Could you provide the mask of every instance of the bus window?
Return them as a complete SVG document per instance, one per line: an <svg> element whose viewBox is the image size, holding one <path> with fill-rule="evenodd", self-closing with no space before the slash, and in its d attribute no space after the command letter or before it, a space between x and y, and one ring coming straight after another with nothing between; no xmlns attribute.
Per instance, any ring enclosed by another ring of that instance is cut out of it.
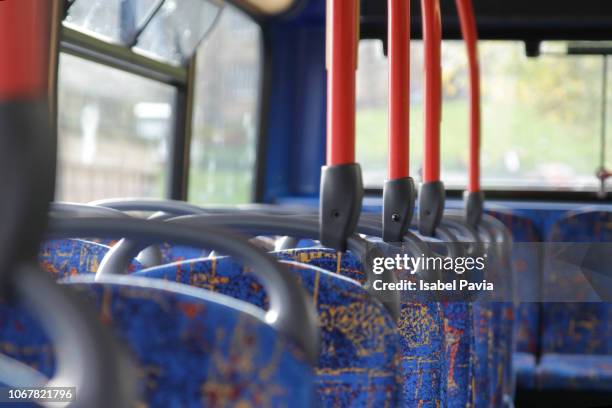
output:
<svg viewBox="0 0 612 408"><path fill-rule="evenodd" d="M596 191L600 185L595 175L599 164L600 151L602 76L603 60L602 56L573 56L542 53L540 57L526 58L523 42L508 42L484 41L479 44L482 76L482 182L485 189L516 190L553 190ZM386 154L387 86L387 61L383 54L382 43L375 39L360 42L358 81L357 156L364 169L364 181L367 187L380 188L385 172ZM464 189L467 179L468 85L464 44L457 41L446 41L442 48L443 68L442 167L444 180L449 188ZM411 109L411 173L418 177L422 159L422 42L414 41L412 46Z"/></svg>
<svg viewBox="0 0 612 408"><path fill-rule="evenodd" d="M192 0L169 0L164 2L161 8L144 30L139 38L135 50L177 65L185 63L193 53L202 39L213 26L221 10L220 5L212 1Z"/></svg>
<svg viewBox="0 0 612 408"><path fill-rule="evenodd" d="M71 4L63 24L86 33L98 36L116 43L125 43L130 41L143 23L147 20L163 0L79 0Z"/></svg>
<svg viewBox="0 0 612 408"><path fill-rule="evenodd" d="M58 168L56 200L82 202L118 196L163 197L165 193L165 182L169 172L168 157L168 145L173 123L173 102L176 91L174 87L66 54L60 56L58 95L59 101L58 124Z"/></svg>
<svg viewBox="0 0 612 408"><path fill-rule="evenodd" d="M205 39L198 50L195 86L194 116L189 181L189 200L197 204L232 204L250 202L253 184L255 163L261 56L261 33L258 25L238 10L226 5L214 29Z"/></svg>

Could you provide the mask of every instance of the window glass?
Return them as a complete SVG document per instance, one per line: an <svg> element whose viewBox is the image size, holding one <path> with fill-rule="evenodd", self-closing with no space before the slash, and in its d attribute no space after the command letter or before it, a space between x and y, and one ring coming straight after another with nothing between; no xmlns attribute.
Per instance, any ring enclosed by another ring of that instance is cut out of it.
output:
<svg viewBox="0 0 612 408"><path fill-rule="evenodd" d="M225 6L219 20L212 31L198 49L194 115L189 184L189 199L198 204L228 204L243 203L251 201L256 150L256 142L261 54L261 33L258 25L238 10Z"/></svg>
<svg viewBox="0 0 612 408"><path fill-rule="evenodd" d="M205 0L166 0L160 10L153 18L139 38L136 49L176 64L184 64L193 54L203 37L210 31L220 12L221 8L218 4Z"/></svg>
<svg viewBox="0 0 612 408"><path fill-rule="evenodd" d="M523 43L483 41L479 46L482 76L482 180L484 188L501 189L595 190L599 185L594 173L599 165L600 152L602 76L603 58L599 56L573 56L543 53L539 58L526 58ZM385 177L387 146L387 82L388 66L379 41L361 41L359 52L357 131L357 158L363 164L365 184L370 187L381 187ZM467 178L468 146L468 91L467 64L464 45L461 41L445 41L442 50L443 79L442 176L447 187L464 189ZM423 60L422 42L414 41L412 46L411 91L411 172L418 180L422 163L422 146L423 112L422 108ZM608 142L608 157L612 157L612 150Z"/></svg>
<svg viewBox="0 0 612 408"><path fill-rule="evenodd" d="M98 35L115 42L130 43L137 31L158 6L162 0L77 0L70 7L64 22L70 26L80 30Z"/></svg>
<svg viewBox="0 0 612 408"><path fill-rule="evenodd" d="M147 79L62 53L60 59L58 93L59 112L58 117L58 170L56 200L82 202L105 198L131 196L140 197L163 197L165 192L165 181L168 174L168 145L173 123L173 102L175 95L175 88Z"/></svg>

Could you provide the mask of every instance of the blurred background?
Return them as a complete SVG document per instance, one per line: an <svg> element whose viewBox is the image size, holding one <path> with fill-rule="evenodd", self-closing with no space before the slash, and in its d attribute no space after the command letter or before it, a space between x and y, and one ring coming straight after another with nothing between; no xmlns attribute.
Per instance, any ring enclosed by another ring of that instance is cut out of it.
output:
<svg viewBox="0 0 612 408"><path fill-rule="evenodd" d="M601 110L604 60L602 56L569 56L564 53L565 42L542 42L540 57L527 58L523 41L484 41L480 43L483 101L483 121L482 171L484 187L489 190L550 190L595 191L600 185L595 175L600 155ZM187 199L197 204L216 203L226 204L250 202L252 198L263 63L261 27L243 12L229 5L218 8L209 2L168 0L138 40L134 51L178 67L190 48L197 49L194 78L195 88ZM116 196L166 197L170 169L169 150L173 133L176 87L62 52L60 59L59 78L59 165L57 199L81 202ZM387 140L387 60L380 40L361 40L359 48L357 127L357 158L363 168L366 187L380 188L385 176ZM467 62L461 41L445 41L443 47L443 93L442 154L443 178L449 188L463 188L466 182L468 117ZM113 42L121 42L126 23L118 1L76 0L64 22L64 26ZM422 42L412 41L411 172L418 177L422 153ZM157 0L140 0L130 18L137 21L140 12L144 16ZM612 145L607 144L607 156L612 152Z"/></svg>

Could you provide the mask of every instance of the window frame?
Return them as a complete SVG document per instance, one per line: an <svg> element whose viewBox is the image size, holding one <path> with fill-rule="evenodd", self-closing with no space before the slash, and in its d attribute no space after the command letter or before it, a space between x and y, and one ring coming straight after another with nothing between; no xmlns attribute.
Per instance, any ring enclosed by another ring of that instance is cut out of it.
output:
<svg viewBox="0 0 612 408"><path fill-rule="evenodd" d="M260 31L260 50L258 84L257 106L254 115L256 122L255 127L255 157L253 165L253 175L250 196L250 203L263 203L265 174L268 142L267 131L272 83L272 58L270 38L267 22L267 17L259 14L235 1L229 1L231 7L241 12L257 25ZM188 188L189 183L190 160L192 133L191 124L187 137L189 146L185 151L185 163L183 180L184 186L184 195L180 198L171 198L187 202L189 194ZM191 65L193 70L191 74L193 75L189 83L191 111L190 121L192 120L194 103L196 62L198 57L199 46L192 58ZM295 5L304 0L295 0ZM223 16L219 14L219 19Z"/></svg>
<svg viewBox="0 0 612 408"><path fill-rule="evenodd" d="M189 177L194 102L196 63L198 54L197 49L184 66L178 66L155 59L134 51L129 46L108 42L102 39L71 28L62 23L70 3L65 1L63 13L58 13L59 45L54 53L57 61L62 52L82 59L143 77L174 87L176 91L176 97L172 104L174 122L172 126L169 154L169 165L165 188L166 198L185 201L188 199ZM262 135L265 131L265 116L267 111L269 82L268 68L271 62L267 52L266 30L264 20L240 7L236 8L243 12L259 27L261 34L261 56L259 64L257 108L255 115L257 122L255 127L256 157L253 169L253 182L250 193L251 201L256 201L260 190L260 175L265 164L260 158L263 151ZM52 99L57 106L57 85L59 78L59 68L54 74ZM53 119L57 120L57 108Z"/></svg>
<svg viewBox="0 0 612 408"><path fill-rule="evenodd" d="M185 172L186 165L181 161L188 160L190 134L191 130L190 126L191 120L190 113L193 84L191 61L186 67L179 67L159 61L137 53L126 47L108 42L62 25L58 55L65 53L87 61L126 72L164 84L171 86L176 89L176 96L172 104L172 108L174 121L170 141L168 173L165 188L165 196L169 199L182 199L186 197ZM60 78L58 72L56 81Z"/></svg>

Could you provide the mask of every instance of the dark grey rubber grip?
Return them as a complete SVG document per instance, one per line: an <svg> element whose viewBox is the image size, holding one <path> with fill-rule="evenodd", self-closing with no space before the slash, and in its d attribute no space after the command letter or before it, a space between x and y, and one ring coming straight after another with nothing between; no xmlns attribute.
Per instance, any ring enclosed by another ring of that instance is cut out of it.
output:
<svg viewBox="0 0 612 408"><path fill-rule="evenodd" d="M467 224L471 227L475 229L477 228L479 223L481 222L484 210L484 192L470 192L466 191L464 194L464 198L465 218Z"/></svg>
<svg viewBox="0 0 612 408"><path fill-rule="evenodd" d="M319 330L315 310L294 275L274 258L251 244L242 236L214 227L196 228L192 225L182 225L155 220L144 220L133 218L120 219L116 218L50 218L48 236L59 238L92 235L103 238L123 236L137 243L140 247L126 248L118 243L109 252L106 256L119 258L123 261L121 267L126 268L132 258L143 248L162 241L166 241L181 245L196 247L214 248L225 254L231 255L239 261L252 267L254 273L261 281L270 299L267 315L267 322L289 337L303 350L311 363L316 365L319 354Z"/></svg>
<svg viewBox="0 0 612 408"><path fill-rule="evenodd" d="M385 182L383 190L382 231L382 237L385 242L392 243L396 243L401 242L409 227L412 220L416 196L416 189L412 178L406 177L401 179L389 180Z"/></svg>
<svg viewBox="0 0 612 408"><path fill-rule="evenodd" d="M321 170L319 224L319 240L326 246L341 251L345 251L347 247L347 238L353 234L361 212L363 196L363 185L361 169L359 165L355 163L329 166L323 166Z"/></svg>
<svg viewBox="0 0 612 408"><path fill-rule="evenodd" d="M435 236L436 230L442 219L445 202L445 191L443 183L440 181L434 181L421 184L419 194L419 208L418 226L419 232L423 235L432 237Z"/></svg>

